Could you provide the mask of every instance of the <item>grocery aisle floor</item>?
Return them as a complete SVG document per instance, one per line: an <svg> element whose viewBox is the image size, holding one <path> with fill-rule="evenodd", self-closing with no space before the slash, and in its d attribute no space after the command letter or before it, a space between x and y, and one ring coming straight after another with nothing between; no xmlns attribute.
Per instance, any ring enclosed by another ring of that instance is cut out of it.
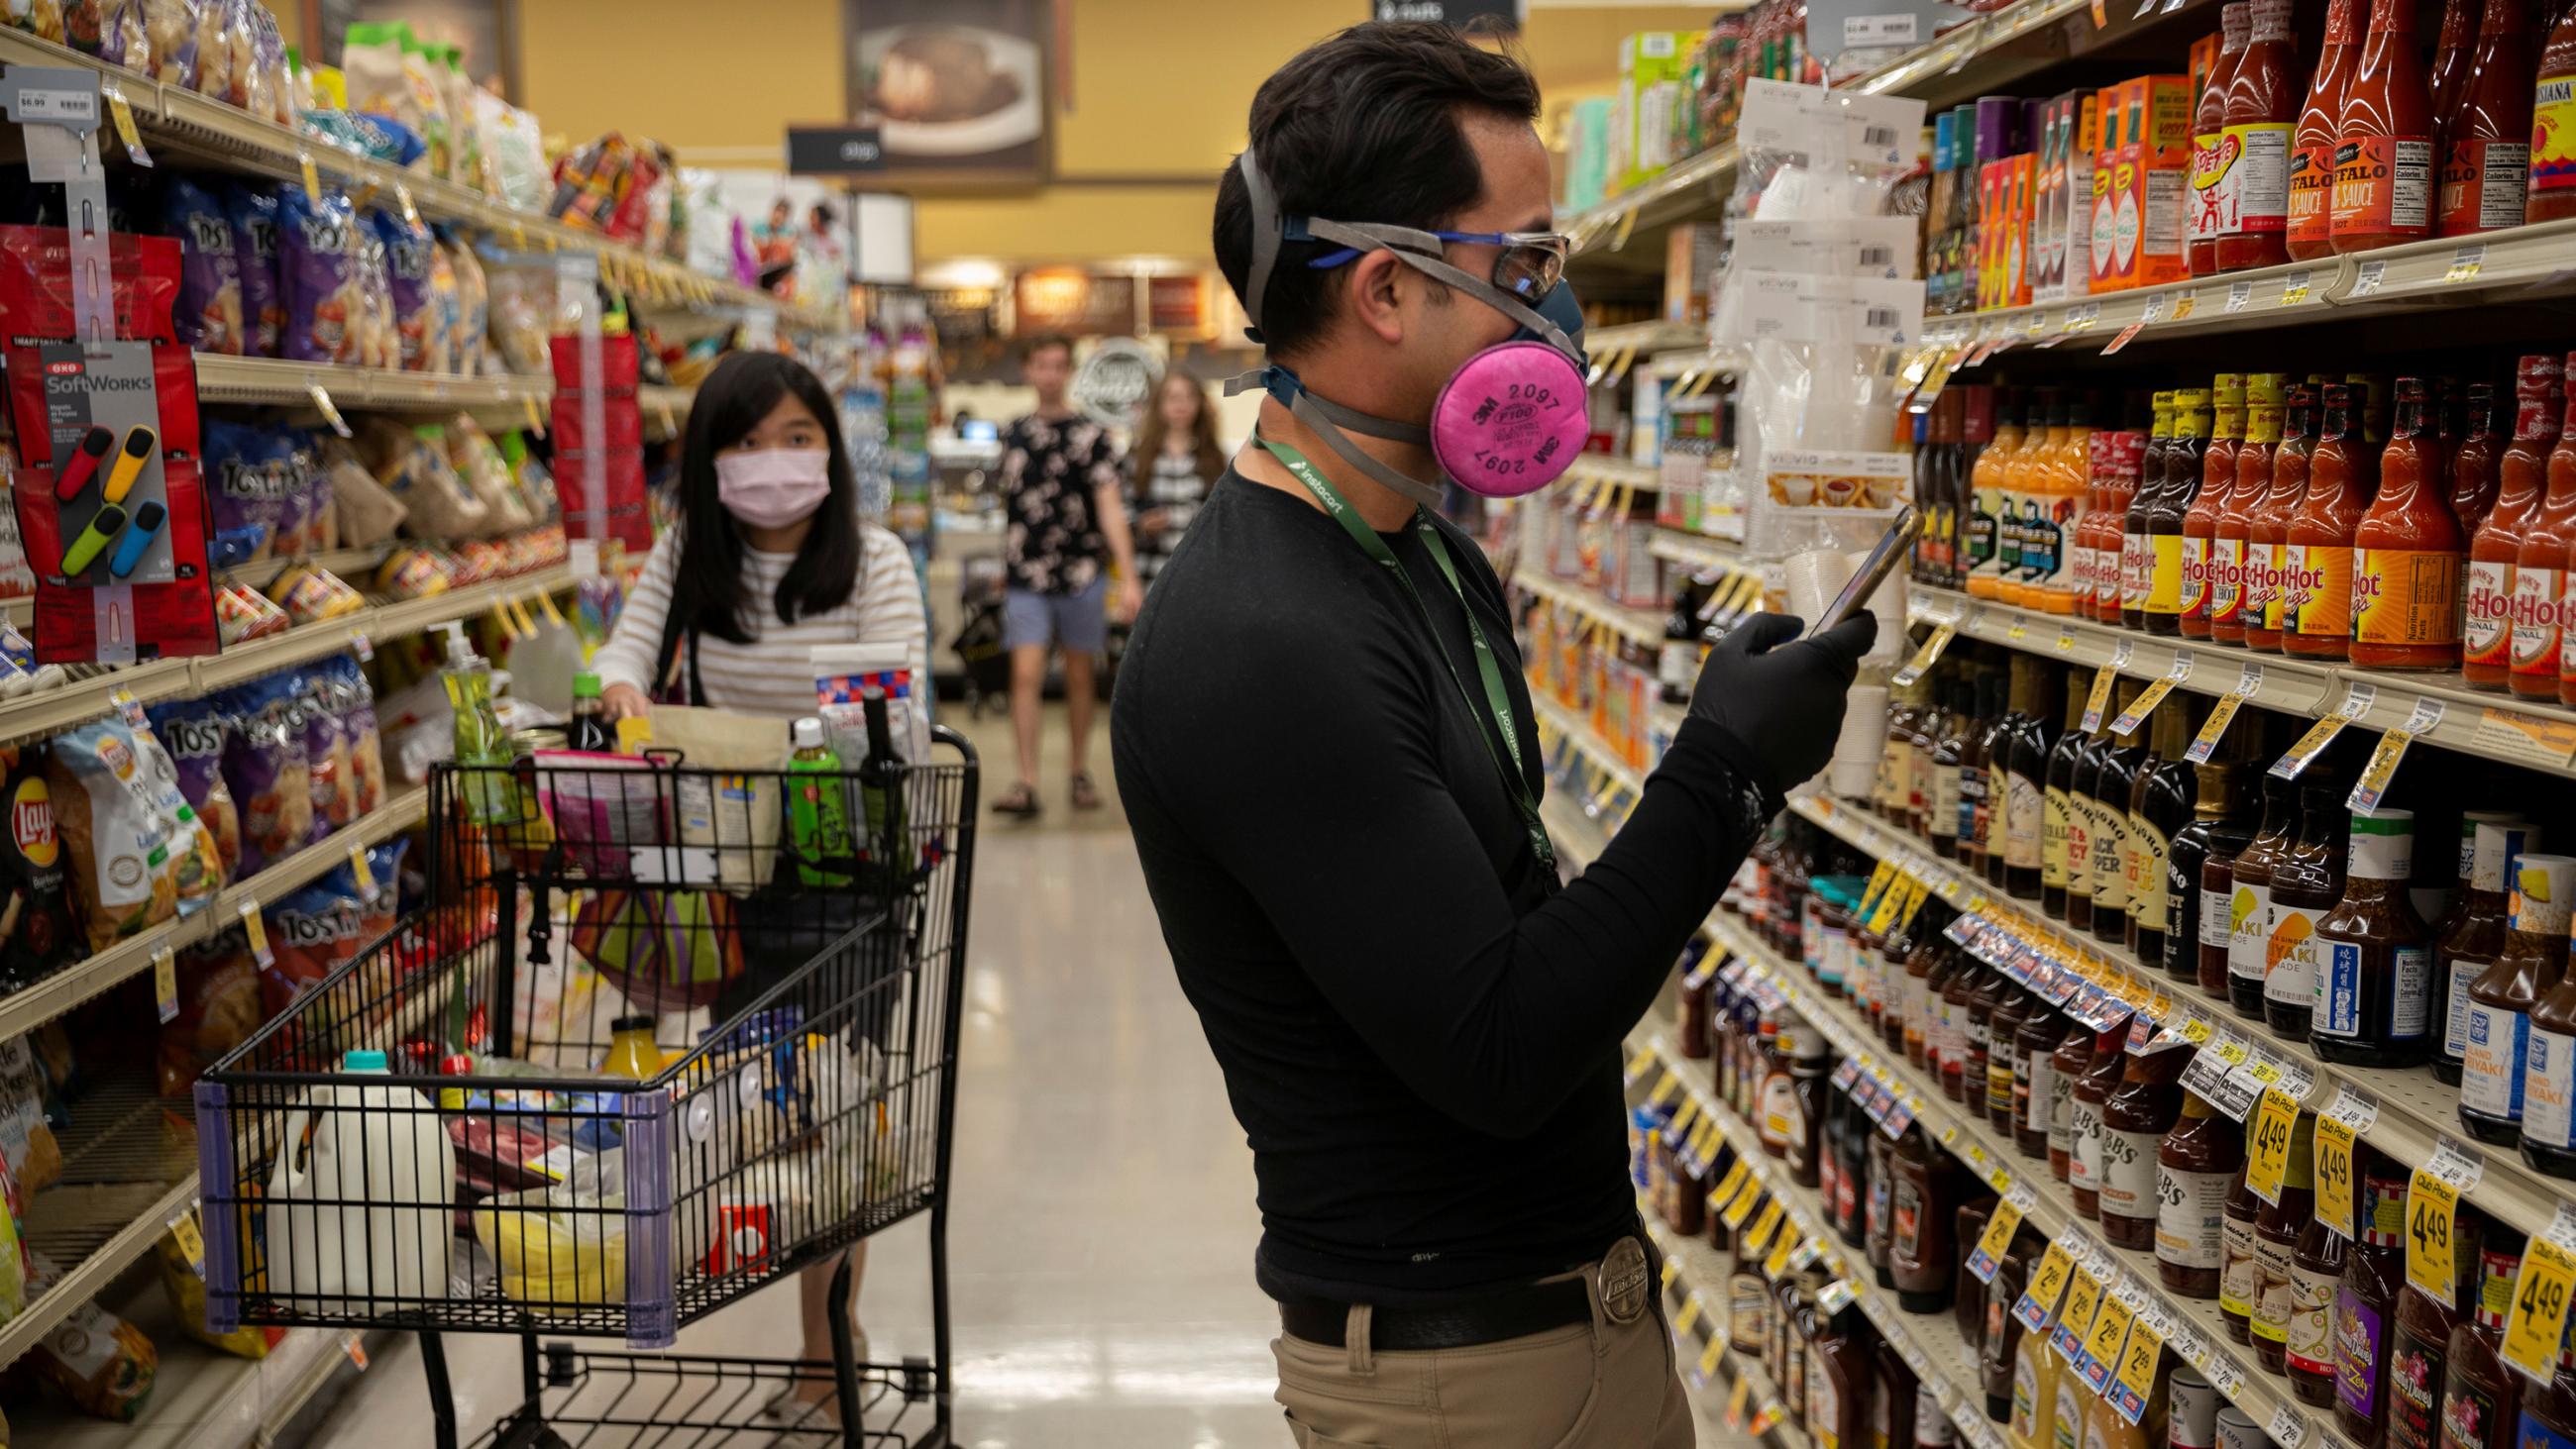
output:
<svg viewBox="0 0 2576 1449"><path fill-rule="evenodd" d="M1032 827L985 817L974 884L952 1226L959 1442L974 1449L1284 1449L1290 1441L1272 1396L1274 1311L1252 1283L1251 1252L1258 1233L1250 1159L1191 1010L1177 988L1117 805L1079 818L1065 807L1061 707L1049 714L1044 818ZM310 1442L318 1449L422 1449L432 1443L417 1345L393 1337ZM923 1221L873 1239L860 1319L879 1362L930 1349ZM794 1289L782 1284L684 1331L683 1351L775 1358L796 1352ZM519 1397L515 1338L450 1337L463 1436L469 1441ZM991 717L967 728L983 752L987 799L1012 776L1007 722ZM1105 736L1094 741L1094 779L1111 791ZM1703 1424L1703 1444L1723 1442Z"/></svg>

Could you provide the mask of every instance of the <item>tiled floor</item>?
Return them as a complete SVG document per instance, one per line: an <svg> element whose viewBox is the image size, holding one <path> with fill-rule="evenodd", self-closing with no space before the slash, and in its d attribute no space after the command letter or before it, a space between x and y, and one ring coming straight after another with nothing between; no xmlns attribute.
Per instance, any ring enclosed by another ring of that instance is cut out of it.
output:
<svg viewBox="0 0 2576 1449"><path fill-rule="evenodd" d="M1258 1230L1249 1157L1191 1010L1178 991L1116 802L1097 815L1076 817L1065 807L1060 714L1049 717L1044 819L1032 827L987 818L975 874L955 1163L952 1244L959 1442L974 1449L1286 1449L1290 1442L1272 1398L1274 1311L1252 1284L1251 1257ZM330 1449L412 1449L432 1443L418 1349L395 1338L313 1441ZM879 1362L930 1349L924 1227L918 1220L874 1241L860 1315ZM780 1286L694 1326L680 1337L683 1351L748 1356L793 1355L796 1335L793 1290ZM516 1339L449 1339L464 1436L470 1441L519 1398ZM985 752L987 797L1010 776L1008 737L998 719L971 728ZM697 1442L648 1434L598 1436L592 1444ZM1105 739L1095 740L1093 770L1104 791L1112 788ZM1725 1442L1704 1425L1702 1443Z"/></svg>

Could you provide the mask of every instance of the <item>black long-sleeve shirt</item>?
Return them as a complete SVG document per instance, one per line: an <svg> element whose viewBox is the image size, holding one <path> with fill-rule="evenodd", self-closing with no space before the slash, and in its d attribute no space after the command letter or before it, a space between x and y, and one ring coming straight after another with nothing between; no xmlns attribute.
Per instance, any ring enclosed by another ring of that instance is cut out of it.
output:
<svg viewBox="0 0 2576 1449"><path fill-rule="evenodd" d="M1167 942L1253 1150L1264 1224L1258 1278L1271 1295L1384 1302L1543 1275L1598 1256L1636 1221L1626 1162L1618 1048L1752 841L1760 807L1696 722L1685 724L1627 824L1591 867L1564 889L1536 861L1517 810L1438 647L1480 695L1460 604L1411 530L1385 536L1428 606L1443 643L1437 647L1401 586L1308 501L1227 472L1151 592L1121 663L1111 721L1117 778ZM1472 609L1505 668L1532 793L1544 782L1502 588L1474 543L1442 524Z"/></svg>

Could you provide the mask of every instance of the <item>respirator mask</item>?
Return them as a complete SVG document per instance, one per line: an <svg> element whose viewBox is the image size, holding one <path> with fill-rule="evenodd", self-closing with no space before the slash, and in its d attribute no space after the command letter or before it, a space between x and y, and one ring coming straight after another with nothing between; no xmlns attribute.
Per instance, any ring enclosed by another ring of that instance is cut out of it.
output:
<svg viewBox="0 0 2576 1449"><path fill-rule="evenodd" d="M1380 223L1350 223L1282 214L1249 146L1238 159L1252 215L1252 252L1244 301L1252 340L1258 342L1263 298L1282 242L1332 243L1339 248L1302 264L1318 271L1341 266L1369 251L1384 249L1426 276L1476 298L1521 324L1511 337L1470 357L1441 389L1427 425L1377 417L1315 395L1285 366L1275 362L1227 382L1229 396L1259 386L1323 439L1342 459L1385 486L1428 508L1440 505L1442 486L1403 474L1355 445L1347 431L1428 447L1446 477L1473 493L1492 498L1515 498L1543 487L1564 475L1589 433L1582 313L1571 286L1561 275L1569 246L1562 235L1431 231ZM1501 249L1491 278L1477 277L1445 260L1447 242L1480 243Z"/></svg>

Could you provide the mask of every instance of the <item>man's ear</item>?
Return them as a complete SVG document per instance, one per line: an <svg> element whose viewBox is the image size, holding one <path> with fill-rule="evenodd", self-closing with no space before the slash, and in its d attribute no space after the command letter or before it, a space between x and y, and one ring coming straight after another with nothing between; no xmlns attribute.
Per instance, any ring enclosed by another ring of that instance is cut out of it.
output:
<svg viewBox="0 0 2576 1449"><path fill-rule="evenodd" d="M1398 345L1404 341L1404 288L1411 284L1412 270L1386 249L1380 248L1365 253L1350 264L1344 290L1344 305L1352 321L1382 342Z"/></svg>

